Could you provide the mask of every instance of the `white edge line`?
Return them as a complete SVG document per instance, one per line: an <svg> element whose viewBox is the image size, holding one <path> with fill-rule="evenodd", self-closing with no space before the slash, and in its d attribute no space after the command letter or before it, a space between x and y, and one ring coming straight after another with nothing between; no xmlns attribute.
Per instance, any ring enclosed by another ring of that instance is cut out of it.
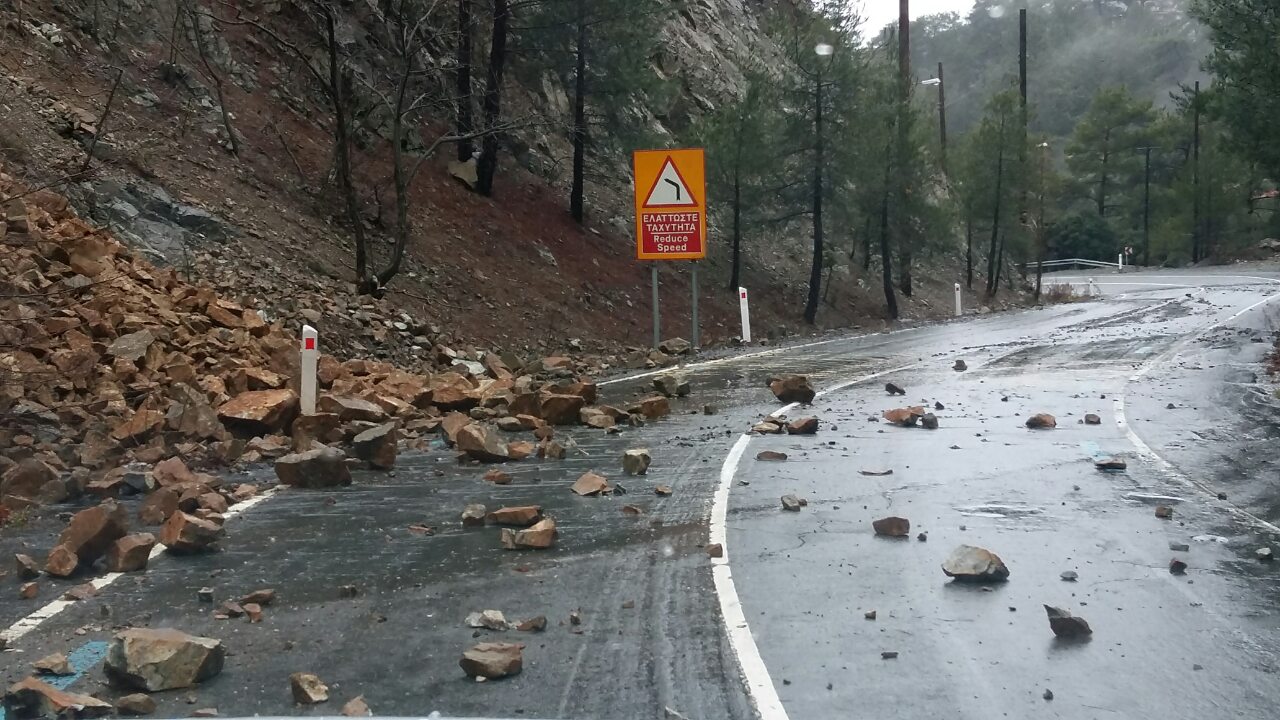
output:
<svg viewBox="0 0 1280 720"><path fill-rule="evenodd" d="M734 442L721 467L719 484L713 497L709 531L709 543L720 543L723 550L721 558L712 558L713 580L728 638L745 683L747 693L761 720L790 720L748 625L729 565L729 554L727 539L727 515L729 495L734 476L752 437L744 433ZM918 363L903 366L858 377L832 386L818 393L820 397L870 379L916 367ZM799 405L791 402L773 413L784 414Z"/></svg>
<svg viewBox="0 0 1280 720"><path fill-rule="evenodd" d="M78 602L59 598L50 602L22 618L0 633L0 637L6 644L15 642L45 622ZM277 485L262 492L249 499L228 508L223 517L228 520L248 510L279 492L281 486ZM89 581L95 589L101 590L123 577L124 573L113 572L104 574ZM149 561L154 560L164 553L165 547L157 542L148 557Z"/></svg>
<svg viewBox="0 0 1280 720"><path fill-rule="evenodd" d="M1117 424L1141 456L1155 463L1168 474L1186 486L1217 500L1217 494L1211 489L1185 475L1171 463L1157 453L1137 435L1127 421L1125 409L1124 391L1113 398L1113 410ZM1178 355L1187 344L1215 329L1230 322L1259 307L1280 298L1280 291L1270 295L1222 320L1211 323L1199 331L1174 344L1169 350L1149 360L1127 378L1126 385L1140 379L1160 364ZM1224 502L1220 507L1236 517L1280 535L1280 527L1237 506ZM1280 284L1280 280L1239 276L1249 279L1264 279L1272 283Z"/></svg>

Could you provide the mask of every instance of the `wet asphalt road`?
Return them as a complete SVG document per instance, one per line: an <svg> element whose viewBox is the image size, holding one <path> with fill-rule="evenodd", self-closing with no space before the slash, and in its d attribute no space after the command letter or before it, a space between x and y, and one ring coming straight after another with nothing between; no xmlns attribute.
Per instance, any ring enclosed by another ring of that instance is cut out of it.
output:
<svg viewBox="0 0 1280 720"><path fill-rule="evenodd" d="M1280 409L1260 363L1273 335L1280 303L1255 305L1280 289L1280 274L1223 271L1097 275L1102 299L733 357L689 368L694 394L669 419L615 436L575 429L580 452L563 461L513 464L514 484L499 488L480 480L484 467L459 466L445 448L402 458L394 475L361 473L352 487L328 492L284 491L228 522L223 552L195 558L160 557L144 574L129 575L43 622L0 655L0 682L14 682L39 656L93 648L122 623L170 626L223 639L231 652L224 673L198 689L157 694L162 717L215 706L222 715L336 714L343 701L362 693L376 714L659 719L667 706L692 718L901 717L1223 718L1272 716L1280 697L1280 569L1254 561L1254 548L1280 542L1267 526L1280 521L1275 444ZM457 514L466 503L540 504L557 519L562 537L549 552L503 552L495 528L462 528ZM821 417L823 429L813 437L740 437L754 420L779 408L763 381L779 372L806 372L823 393L812 406L791 411ZM938 564L960 542L989 547L1010 565L1010 582L987 590L949 584ZM523 674L478 685L456 666L461 650L483 639L526 642ZM207 584L221 601L263 586L279 591L262 624L214 619L195 591ZM462 625L468 611L498 608L510 619L547 615L545 633L475 631ZM1087 618L1096 633L1088 643L1055 642L1041 606L1059 605ZM69 584L44 580L41 599L19 602L12 576L0 588L0 629L37 610ZM899 428L871 419L890 407L941 402L938 431ZM291 706L287 677L298 670L314 672L331 685L331 702L305 709ZM587 469L599 470L631 491L621 497L577 498L566 487ZM0 550L48 549L58 525L46 519L0 539ZM888 514L906 516L929 541L876 539L869 523ZM624 478L618 460L623 449L643 446L655 457L648 477ZM114 698L90 652L71 689ZM603 400L617 404L644 391L649 377L607 383ZM1028 432L1021 422L1035 411L1057 415L1057 430ZM1102 454L1126 457L1127 472L1103 474L1091 462ZM726 576L731 577L742 617L721 615ZM727 544L724 559L707 558L708 522ZM781 512L778 497L790 492L809 500L800 513ZM764 448L789 453L783 464L754 460ZM1191 566L1185 576L1170 576L1167 562L1177 555ZM1153 517L1156 502L1175 505L1172 521ZM908 389L902 400L883 392L886 379ZM1079 423L1088 411L1103 416L1099 427ZM674 486L671 498L652 494L658 483ZM409 532L414 524L433 526L432 537ZM357 598L341 598L339 587L359 586ZM623 504L639 505L644 515L623 515ZM1169 542L1188 543L1188 553L1170 552ZM1074 584L1058 579L1065 569L1079 573Z"/></svg>

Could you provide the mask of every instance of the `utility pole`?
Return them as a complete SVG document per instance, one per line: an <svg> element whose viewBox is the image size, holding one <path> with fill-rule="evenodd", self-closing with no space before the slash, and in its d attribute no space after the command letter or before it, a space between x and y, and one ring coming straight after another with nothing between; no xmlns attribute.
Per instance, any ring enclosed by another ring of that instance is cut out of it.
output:
<svg viewBox="0 0 1280 720"><path fill-rule="evenodd" d="M1151 152L1159 146L1145 146L1137 149L1145 154L1144 171L1144 195L1143 218L1143 235L1142 262L1144 266L1149 265L1149 233L1150 209Z"/></svg>
<svg viewBox="0 0 1280 720"><path fill-rule="evenodd" d="M1047 141L1040 143L1039 183L1038 214L1036 224L1036 250L1037 254L1035 296L1037 303L1041 297L1042 279L1042 269L1046 254L1045 235L1045 207L1046 183L1046 164L1049 145Z"/></svg>
<svg viewBox="0 0 1280 720"><path fill-rule="evenodd" d="M1192 248L1192 262L1198 262L1201 258L1201 245L1200 228L1201 224L1200 193L1200 106L1199 98L1200 83L1195 81L1192 101L1193 115L1193 223Z"/></svg>
<svg viewBox="0 0 1280 720"><path fill-rule="evenodd" d="M909 103L912 82L910 75L910 35L909 0L899 0L898 43L899 87L899 103L897 119L897 140L896 153L898 205L894 225L899 246L900 262L899 274L901 291L906 296L912 296L912 252L907 230L908 224L905 218L905 201L908 194L906 184L906 162L907 158Z"/></svg>
<svg viewBox="0 0 1280 720"><path fill-rule="evenodd" d="M945 109L945 85L943 64L940 60L937 67L938 89L938 108L940 135L940 155L941 167L944 177L947 175L947 131Z"/></svg>

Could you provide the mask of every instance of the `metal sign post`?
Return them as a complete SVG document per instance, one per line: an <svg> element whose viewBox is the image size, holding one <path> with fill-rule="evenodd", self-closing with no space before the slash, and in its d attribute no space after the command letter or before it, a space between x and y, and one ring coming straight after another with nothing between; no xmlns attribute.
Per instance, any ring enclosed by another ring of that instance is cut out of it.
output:
<svg viewBox="0 0 1280 720"><path fill-rule="evenodd" d="M318 334L316 329L308 325L304 325L302 331L302 338L300 352L300 396L301 414L306 415L314 415L316 406L318 351Z"/></svg>
<svg viewBox="0 0 1280 720"><path fill-rule="evenodd" d="M696 350L700 348L700 332L698 303L699 297L698 274L698 261L692 261L691 267L692 303L691 309L692 319L692 335L691 340L693 349Z"/></svg>
<svg viewBox="0 0 1280 720"><path fill-rule="evenodd" d="M748 302L748 293L747 289L743 287L738 288L740 303L740 312L742 329L741 338L743 344L749 344L751 341L751 333Z"/></svg>
<svg viewBox="0 0 1280 720"><path fill-rule="evenodd" d="M633 152L634 197L637 251L636 259L656 261L688 260L696 261L706 257L707 231L707 209L705 199L705 154L702 148L664 150L642 150ZM695 261L691 269L692 303L692 347L697 348L700 344L697 265ZM658 268L655 262L651 269L653 300L654 348L661 342L658 287Z"/></svg>
<svg viewBox="0 0 1280 720"><path fill-rule="evenodd" d="M660 342L660 325L659 292L658 263L654 262L651 266L652 300L653 324L653 342L652 347L656 350Z"/></svg>

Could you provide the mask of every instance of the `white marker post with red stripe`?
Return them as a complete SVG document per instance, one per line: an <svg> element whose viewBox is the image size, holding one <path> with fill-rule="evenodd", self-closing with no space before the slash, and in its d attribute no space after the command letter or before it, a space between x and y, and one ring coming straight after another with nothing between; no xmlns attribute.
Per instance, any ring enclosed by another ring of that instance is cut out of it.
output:
<svg viewBox="0 0 1280 720"><path fill-rule="evenodd" d="M958 317L962 316L962 296L961 285L955 282L954 287L955 316Z"/></svg>
<svg viewBox="0 0 1280 720"><path fill-rule="evenodd" d="M316 329L308 325L304 325L302 330L301 359L300 365L301 369L300 386L301 410L303 415L315 415L317 384L318 347L318 334Z"/></svg>
<svg viewBox="0 0 1280 720"><path fill-rule="evenodd" d="M747 289L739 286L740 310L742 329L741 339L743 344L751 343L751 335L748 302L748 293Z"/></svg>

